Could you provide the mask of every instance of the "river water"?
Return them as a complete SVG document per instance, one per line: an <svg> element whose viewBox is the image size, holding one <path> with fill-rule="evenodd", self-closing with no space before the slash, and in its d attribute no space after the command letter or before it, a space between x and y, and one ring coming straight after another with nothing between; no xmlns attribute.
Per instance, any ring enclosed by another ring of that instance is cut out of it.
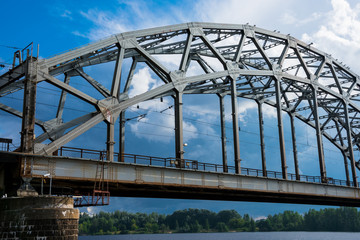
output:
<svg viewBox="0 0 360 240"><path fill-rule="evenodd" d="M186 240L265 240L332 240L360 240L360 233L327 232L250 232L240 232L238 233L193 233L171 234L144 234L122 235L114 235L92 236L79 236L79 240L97 240L101 239L118 240Z"/></svg>

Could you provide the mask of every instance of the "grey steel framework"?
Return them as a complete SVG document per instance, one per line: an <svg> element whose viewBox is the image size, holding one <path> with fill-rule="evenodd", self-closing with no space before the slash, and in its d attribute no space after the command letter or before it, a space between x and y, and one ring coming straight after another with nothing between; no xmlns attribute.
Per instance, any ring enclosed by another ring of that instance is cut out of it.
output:
<svg viewBox="0 0 360 240"><path fill-rule="evenodd" d="M45 59L30 57L0 77L0 97L24 88L24 104L22 112L0 103L0 109L23 118L21 151L25 153L34 153L38 155L52 155L55 151L102 121L107 122L107 161L114 161L114 123L120 117L120 134L119 144L120 154L124 152L124 113L127 108L148 100L169 96L174 97L176 158L183 159L183 94L215 94L219 96L223 155L223 171L227 172L226 138L224 120L224 96L231 96L234 148L234 161L237 175L241 173L241 166L237 102L238 97L253 99L258 105L263 175L267 174L264 146L263 103L276 107L281 157L282 177L288 179L284 137L282 111L288 112L291 121L295 172L299 180L299 171L296 144L294 118L298 118L316 130L317 145L321 179L324 184L328 179L324 157L323 136L333 143L343 153L347 184L351 182L348 168L349 162L353 185L357 188L355 151L359 151L360 108L355 102L360 100L360 87L359 76L328 54L290 36L248 25L219 24L209 23L188 23L117 34L97 42ZM57 113L54 119L45 122L35 119L36 93L36 85L44 80L62 90ZM128 95L135 69L138 63L146 63L163 82L160 86L141 94L132 97ZM67 92L94 106L96 110L67 122L62 121L64 106ZM115 67L111 89L107 89L98 81L84 72L84 67L105 63L115 61ZM89 82L104 98L96 99L68 84L72 76L80 76ZM177 70L171 71L161 64L155 55L179 55L181 59ZM132 58L132 64L123 89L121 84L122 62L127 58ZM194 62L204 71L190 76L188 69ZM34 124L41 126L45 132L34 139ZM30 169L25 160L23 175L29 174ZM210 63L216 61L221 67L215 70ZM64 82L57 79L58 75L64 75ZM39 145L48 139L52 140L49 144ZM183 167L183 161L179 161L179 167Z"/></svg>

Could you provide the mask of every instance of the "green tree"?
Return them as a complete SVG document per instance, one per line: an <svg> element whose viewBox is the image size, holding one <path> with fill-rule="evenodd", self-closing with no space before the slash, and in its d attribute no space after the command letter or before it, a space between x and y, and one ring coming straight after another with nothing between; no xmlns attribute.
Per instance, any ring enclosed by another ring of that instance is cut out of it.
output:
<svg viewBox="0 0 360 240"><path fill-rule="evenodd" d="M226 224L228 224L231 219L235 218L240 218L240 214L234 210L223 210L218 213L216 217L217 222L222 222Z"/></svg>
<svg viewBox="0 0 360 240"><path fill-rule="evenodd" d="M156 233L160 232L164 233L172 231L177 232L190 232L213 231L226 232L230 230L241 231L349 231L360 231L360 212L355 208L340 207L342 208L336 208L322 209L317 211L312 209L303 215L292 211L285 211L281 213L270 215L265 219L255 221L247 213L243 217L233 210L226 210L216 213L208 210L190 209L180 210L168 215L160 215L156 213L147 214L143 213L129 213L121 211L116 211L113 213L100 212L92 216L82 212L79 221L79 235L85 234L89 235L100 234L106 234L131 233Z"/></svg>
<svg viewBox="0 0 360 240"><path fill-rule="evenodd" d="M262 219L258 221L257 222L256 224L259 230L259 231L266 232L273 231L271 227L271 224L269 219L268 218L266 219Z"/></svg>
<svg viewBox="0 0 360 240"><path fill-rule="evenodd" d="M190 228L190 232L196 233L201 231L202 227L201 226L197 220L195 220L195 223L191 224Z"/></svg>
<svg viewBox="0 0 360 240"><path fill-rule="evenodd" d="M180 227L179 226L178 220L176 220L175 223L175 230L178 231L179 231Z"/></svg>
<svg viewBox="0 0 360 240"><path fill-rule="evenodd" d="M207 218L205 221L204 229L207 231L211 230L210 229L209 221Z"/></svg>
<svg viewBox="0 0 360 240"><path fill-rule="evenodd" d="M241 231L241 230L244 226L245 222L241 216L238 218L233 218L229 221L228 226L231 228L229 229L237 230Z"/></svg>
<svg viewBox="0 0 360 240"><path fill-rule="evenodd" d="M255 222L251 217L250 223L250 227L249 231L254 232L256 231L256 227Z"/></svg>
<svg viewBox="0 0 360 240"><path fill-rule="evenodd" d="M137 220L133 219L131 221L131 230L133 230L133 231L138 229L138 227L136 223L136 221Z"/></svg>
<svg viewBox="0 0 360 240"><path fill-rule="evenodd" d="M216 228L218 232L228 232L229 230L227 226L224 222L218 222Z"/></svg>

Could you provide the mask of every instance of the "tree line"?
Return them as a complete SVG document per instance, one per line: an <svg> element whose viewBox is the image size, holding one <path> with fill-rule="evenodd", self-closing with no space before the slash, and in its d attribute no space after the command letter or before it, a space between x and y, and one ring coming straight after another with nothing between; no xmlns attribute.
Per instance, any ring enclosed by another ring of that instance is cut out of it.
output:
<svg viewBox="0 0 360 240"><path fill-rule="evenodd" d="M247 214L241 215L234 210L224 210L217 213L209 210L201 209L188 209L176 211L169 215L154 213L149 214L143 213L130 213L123 211L116 211L112 213L102 212L91 216L86 213L81 213L79 221L79 235L86 235L121 234L138 233L186 233L209 232L222 232L235 231L239 232L270 231L333 231L356 232L360 232L360 212L355 208L348 208L342 207L317 210L312 209L303 214L291 211L285 211L281 213L273 215L269 215L267 218L256 221Z"/></svg>

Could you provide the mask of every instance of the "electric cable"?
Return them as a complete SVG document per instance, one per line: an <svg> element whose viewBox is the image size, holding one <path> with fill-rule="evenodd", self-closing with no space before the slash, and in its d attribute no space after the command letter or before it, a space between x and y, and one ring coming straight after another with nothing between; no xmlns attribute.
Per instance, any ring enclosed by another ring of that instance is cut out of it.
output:
<svg viewBox="0 0 360 240"><path fill-rule="evenodd" d="M184 119L185 119L203 124L220 127L222 125L207 122L195 119L184 117ZM184 131L195 133L197 134L206 136L219 138L221 141L221 136L200 132L188 130L184 129ZM164 128L173 129L175 128L152 123L142 121L138 121L145 124L146 124ZM149 110L141 108L138 108L142 110L146 110L149 112L153 112L161 114L165 114L174 117L174 114L165 113L164 110L159 111L153 110ZM86 113L88 113L88 111L86 111L79 109L74 108L64 107L64 109ZM307 144L301 143L302 142L297 142L298 146L299 145L307 146L312 148L317 149L317 147L310 145L308 141L308 136L307 138ZM57 108L59 106L55 105L41 102L38 101L37 103L46 106L53 107ZM252 132L241 129L240 131L246 133L259 136L261 134L254 132ZM240 142L257 145L261 145L259 143L251 142L240 140ZM22 99L13 97L14 96L5 96L2 98L10 98L22 101ZM39 87L46 90L61 92L54 89L50 89L45 87ZM265 137L277 139L280 139L277 137L273 136L265 135ZM335 152L338 152L333 150L331 150L333 149L324 148L324 150ZM285 140L285 142L289 143L293 143L289 140ZM147 115L143 113L143 114L139 115L144 117L141 118L143 118ZM170 105L169 107L165 109L165 110L173 108ZM227 141L231 140L232 142L232 139L228 138L227 137ZM136 107L130 107L130 109L134 109ZM231 127L227 127L225 128L232 129L232 127ZM53 94L44 92L47 94L49 94L53 95ZM307 135L307 131L306 129L306 133Z"/></svg>

